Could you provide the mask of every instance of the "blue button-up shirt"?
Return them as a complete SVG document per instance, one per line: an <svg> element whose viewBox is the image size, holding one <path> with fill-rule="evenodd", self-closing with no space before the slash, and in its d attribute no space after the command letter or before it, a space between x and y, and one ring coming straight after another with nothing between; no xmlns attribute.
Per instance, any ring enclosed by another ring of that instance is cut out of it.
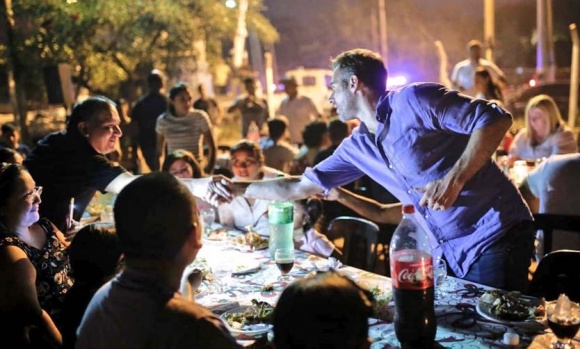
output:
<svg viewBox="0 0 580 349"><path fill-rule="evenodd" d="M342 142L333 155L313 168L307 169L304 175L325 190L351 182L366 174L386 188L403 203L415 205L417 220L428 233L436 255L444 254L451 268L458 277L463 277L480 254L501 237L515 224L532 219L529 209L516 188L491 159L465 184L453 206L443 211L435 211L418 205L423 194L416 190L435 180L441 179L454 165L464 151L472 133L500 118L511 118L511 115L493 103L464 96L437 84L424 83L409 85L398 90L389 92L379 99L376 115L379 125L374 135L368 131L364 123Z"/></svg>

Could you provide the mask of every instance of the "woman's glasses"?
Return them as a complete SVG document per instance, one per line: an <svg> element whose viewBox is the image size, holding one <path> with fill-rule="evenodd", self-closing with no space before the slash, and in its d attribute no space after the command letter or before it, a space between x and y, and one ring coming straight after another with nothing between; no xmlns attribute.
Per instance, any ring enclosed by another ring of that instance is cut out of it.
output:
<svg viewBox="0 0 580 349"><path fill-rule="evenodd" d="M40 197L42 193L43 189L43 187L41 186L35 186L33 190L25 194L24 197L25 199L29 199L31 197Z"/></svg>

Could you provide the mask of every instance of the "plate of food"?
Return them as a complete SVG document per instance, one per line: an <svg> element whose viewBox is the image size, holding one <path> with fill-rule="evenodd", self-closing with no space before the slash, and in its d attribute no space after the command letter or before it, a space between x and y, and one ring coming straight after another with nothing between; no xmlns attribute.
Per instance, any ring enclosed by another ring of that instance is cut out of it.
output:
<svg viewBox="0 0 580 349"><path fill-rule="evenodd" d="M545 301L541 299L523 295L519 292L510 292L498 290L491 290L484 293L480 298L476 308L479 315L489 320L508 325L515 325L530 322L534 322L541 323L545 318Z"/></svg>
<svg viewBox="0 0 580 349"><path fill-rule="evenodd" d="M254 232L249 232L242 235L237 236L231 239L232 244L237 248L244 250L260 250L267 249L269 244L269 239L261 236Z"/></svg>
<svg viewBox="0 0 580 349"><path fill-rule="evenodd" d="M213 241L224 241L228 239L229 230L224 228L219 228L211 231L207 237L208 240Z"/></svg>
<svg viewBox="0 0 580 349"><path fill-rule="evenodd" d="M252 299L250 306L241 306L224 312L220 317L233 335L238 335L255 336L263 334L269 331L273 328L272 319L274 307L268 303L254 299Z"/></svg>

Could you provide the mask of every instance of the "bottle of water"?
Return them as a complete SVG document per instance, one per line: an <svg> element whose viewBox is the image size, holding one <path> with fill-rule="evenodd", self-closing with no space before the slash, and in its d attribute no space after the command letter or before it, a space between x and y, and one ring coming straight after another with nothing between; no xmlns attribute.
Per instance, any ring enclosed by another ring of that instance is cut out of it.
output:
<svg viewBox="0 0 580 349"><path fill-rule="evenodd" d="M274 201L269 204L268 212L269 230L269 250L272 261L273 260L276 249L294 249L293 235L294 225L294 203L291 201Z"/></svg>

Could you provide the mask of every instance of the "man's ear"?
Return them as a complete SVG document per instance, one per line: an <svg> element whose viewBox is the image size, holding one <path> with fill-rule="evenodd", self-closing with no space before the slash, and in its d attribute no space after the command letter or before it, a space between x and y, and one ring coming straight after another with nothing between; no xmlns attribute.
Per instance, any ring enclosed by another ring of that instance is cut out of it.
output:
<svg viewBox="0 0 580 349"><path fill-rule="evenodd" d="M78 128L79 133L84 137L88 137L89 136L88 123L84 121L80 121L77 126Z"/></svg>
<svg viewBox="0 0 580 349"><path fill-rule="evenodd" d="M357 76L356 75L352 75L349 79L348 84L348 88L351 92L355 93L359 88L359 81Z"/></svg>

